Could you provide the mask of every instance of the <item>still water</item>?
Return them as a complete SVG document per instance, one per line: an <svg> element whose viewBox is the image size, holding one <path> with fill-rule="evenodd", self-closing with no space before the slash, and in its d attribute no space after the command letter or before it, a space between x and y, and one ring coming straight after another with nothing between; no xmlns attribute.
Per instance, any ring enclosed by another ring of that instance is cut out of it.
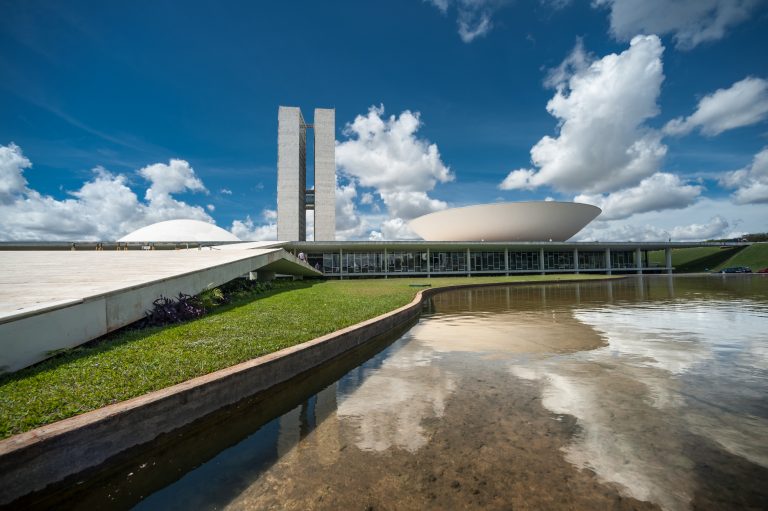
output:
<svg viewBox="0 0 768 511"><path fill-rule="evenodd" d="M697 277L632 277L620 281L488 288L440 293L429 303L417 324L385 348L322 382L305 381L305 394L284 390L271 400L243 405L222 420L132 460L110 478L70 498L83 508L101 504L140 509L561 509L768 509L768 277L730 275Z"/></svg>

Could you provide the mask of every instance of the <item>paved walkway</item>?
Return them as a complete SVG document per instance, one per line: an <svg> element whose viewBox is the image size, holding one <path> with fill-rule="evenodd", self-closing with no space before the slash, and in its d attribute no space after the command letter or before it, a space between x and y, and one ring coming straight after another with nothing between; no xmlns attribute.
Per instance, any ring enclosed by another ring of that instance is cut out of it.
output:
<svg viewBox="0 0 768 511"><path fill-rule="evenodd" d="M276 252L280 249L242 250L219 250L206 248L174 251L38 251L0 252L0 321L9 316L73 300L81 300L141 285L272 252Z"/></svg>
<svg viewBox="0 0 768 511"><path fill-rule="evenodd" d="M225 250L212 248L182 250L82 251L0 251L0 370L14 370L47 357L46 353L80 344L141 318L159 295L174 296L181 292L192 294L220 285L250 271L266 271L296 275L320 275L320 273L281 248L256 248L245 243L239 250L232 245Z"/></svg>

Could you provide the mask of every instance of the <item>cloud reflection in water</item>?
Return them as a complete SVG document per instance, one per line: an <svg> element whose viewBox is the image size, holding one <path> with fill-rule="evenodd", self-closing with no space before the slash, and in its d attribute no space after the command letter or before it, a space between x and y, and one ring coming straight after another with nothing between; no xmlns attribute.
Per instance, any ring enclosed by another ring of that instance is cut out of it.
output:
<svg viewBox="0 0 768 511"><path fill-rule="evenodd" d="M582 431L566 450L566 459L577 466L594 470L602 480L622 485L631 497L655 502L666 509L688 509L696 487L694 463L686 453L686 446L697 442L695 435L701 435L715 442L727 451L763 466L768 466L768 420L745 412L751 399L743 394L732 400L732 385L752 381L742 387L759 386L754 397L764 400L765 380L755 376L765 369L765 305L739 301L708 301L599 307L574 311L574 317L603 335L609 346L572 356L567 361L542 358L529 365L512 365L511 370L517 377L543 382L543 406L555 413L575 416Z"/></svg>
<svg viewBox="0 0 768 511"><path fill-rule="evenodd" d="M418 342L409 342L397 351L397 355L386 360L378 370L366 378L364 382L351 393L340 397L337 412L337 418L358 431L355 446L364 451L384 451L394 447L414 452L428 442L421 422L428 417L438 418L443 416L446 400L455 388L455 379L451 374L432 364L437 355L432 349L426 348Z"/></svg>

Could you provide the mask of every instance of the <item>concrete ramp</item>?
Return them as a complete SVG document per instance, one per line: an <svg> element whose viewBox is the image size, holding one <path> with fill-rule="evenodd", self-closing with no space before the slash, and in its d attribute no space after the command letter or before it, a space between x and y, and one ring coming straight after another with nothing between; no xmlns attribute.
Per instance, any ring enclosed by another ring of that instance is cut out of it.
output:
<svg viewBox="0 0 768 511"><path fill-rule="evenodd" d="M277 248L281 248L289 244L289 242L281 241L258 241L254 242L247 242L228 244L218 245L213 248L223 250L249 250L256 249Z"/></svg>
<svg viewBox="0 0 768 511"><path fill-rule="evenodd" d="M0 251L0 372L15 371L45 359L59 351L77 346L142 318L159 296L175 296L180 293L195 294L215 287L253 271L319 277L321 273L281 248L257 248L249 245L237 250L233 244L226 250L211 248L183 250L111 251Z"/></svg>

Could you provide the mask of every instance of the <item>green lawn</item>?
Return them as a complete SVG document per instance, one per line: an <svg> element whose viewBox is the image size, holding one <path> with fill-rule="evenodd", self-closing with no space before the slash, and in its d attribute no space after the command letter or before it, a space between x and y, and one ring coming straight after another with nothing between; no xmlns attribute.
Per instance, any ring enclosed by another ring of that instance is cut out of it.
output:
<svg viewBox="0 0 768 511"><path fill-rule="evenodd" d="M712 270L718 267L730 259L741 251L742 247L723 249L719 247L697 247L691 248L672 249L672 264L675 268L675 273L683 273L700 272ZM665 264L664 255L664 251L654 251L649 253L649 263L663 266Z"/></svg>
<svg viewBox="0 0 768 511"><path fill-rule="evenodd" d="M703 247L676 249L672 250L672 262L676 273L684 273L710 271L716 271L726 267L739 266L747 266L756 271L762 268L768 267L768 243L756 243L750 246L722 249L718 247ZM664 265L664 251L654 251L649 253L649 263Z"/></svg>
<svg viewBox="0 0 768 511"><path fill-rule="evenodd" d="M756 243L739 252L733 257L716 267L718 270L724 267L737 266L747 266L756 271L762 268L768 267L768 243Z"/></svg>
<svg viewBox="0 0 768 511"><path fill-rule="evenodd" d="M568 280L605 277L582 275L554 275L546 276L421 278L417 279L392 279L294 282L265 293L229 304L202 318L184 324L140 330L125 330L112 334L97 342L72 350L27 369L0 377L0 439L46 424L162 388L303 342L379 315L410 302L419 289L408 286L413 283L429 283L434 287L460 284Z"/></svg>

